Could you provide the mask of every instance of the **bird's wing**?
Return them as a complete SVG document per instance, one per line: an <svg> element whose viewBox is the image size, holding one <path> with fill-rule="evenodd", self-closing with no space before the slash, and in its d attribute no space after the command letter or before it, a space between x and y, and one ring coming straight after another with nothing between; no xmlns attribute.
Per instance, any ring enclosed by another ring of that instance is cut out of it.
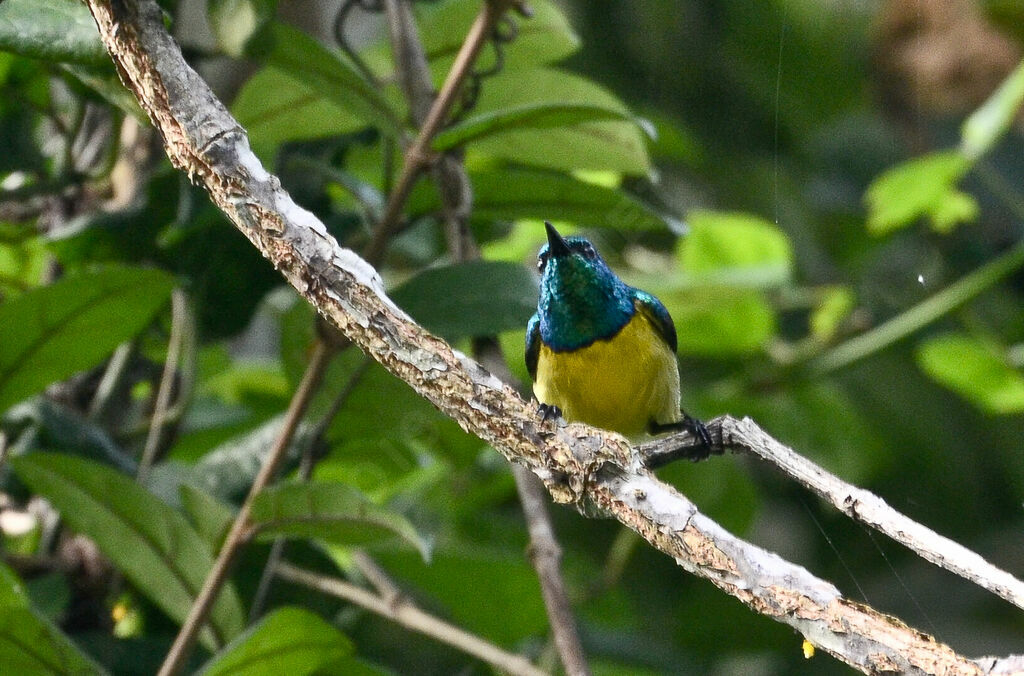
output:
<svg viewBox="0 0 1024 676"><path fill-rule="evenodd" d="M635 307L645 318L649 320L674 353L677 351L677 339L676 330L672 319L664 305L655 296L643 291L635 290Z"/></svg>
<svg viewBox="0 0 1024 676"><path fill-rule="evenodd" d="M534 314L529 321L526 332L525 359L528 371L532 379L536 380L537 365L541 341L540 337L539 322L538 314Z"/></svg>

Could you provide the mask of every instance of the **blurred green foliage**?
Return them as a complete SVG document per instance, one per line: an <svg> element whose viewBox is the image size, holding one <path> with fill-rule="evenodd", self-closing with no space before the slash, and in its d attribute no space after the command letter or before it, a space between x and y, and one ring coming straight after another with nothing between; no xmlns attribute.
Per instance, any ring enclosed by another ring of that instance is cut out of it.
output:
<svg viewBox="0 0 1024 676"><path fill-rule="evenodd" d="M428 176L417 183L380 271L394 298L416 319L466 351L473 336L497 334L517 378L527 379L520 349L535 297L534 255L544 239L542 219L590 237L623 278L660 296L677 322L685 408L697 416L747 415L800 452L1012 572L1022 559L1024 404L1024 134L1021 130L1024 68L1008 61L1002 86L971 97L949 82L939 89L950 106L900 101L893 68L915 83L931 76L898 59L901 38L927 40L933 1L912 0L913 36L890 30L904 2L835 4L796 0L654 3L534 0L534 18L517 18L479 57L479 96L466 98L434 145L463 156L474 192L470 223L485 260L455 265L447 251L438 188ZM281 426L281 417L324 329L263 259L157 151L124 178L125 157L153 150L155 138L124 135L138 112L118 86L84 7L68 0L4 0L0 12L0 439L11 455L0 472L0 510L33 525L24 532L0 525L0 658L4 673L146 673L166 651L240 502ZM262 496L255 513L265 535L249 546L224 592L192 667L210 673L488 673L488 666L363 611L280 580L256 603L270 535L289 535L288 560L362 583L351 554L361 545L419 606L551 669L557 664L511 475L504 460L352 348L334 355L284 463L288 482ZM204 11L169 0L161 3L187 55L228 101L260 157L346 247L364 248L399 171L409 115L395 81L386 30L378 18L355 9L342 28L364 46L348 54L284 22L288 4L265 0L212 0ZM553 510L584 645L597 673L813 674L849 672L826 655L804 660L800 638L696 580L615 523ZM969 655L1019 653L1020 612L862 529L766 467L732 456L660 472L725 527L835 582L848 595L899 617ZM479 7L479 0L440 0L414 4L435 87L442 81ZM991 25L989 52L1021 55L1020 3L991 1L970 16ZM156 462L143 486L134 481L168 357L178 359ZM83 563L55 566L70 545L58 530L86 534L111 564L97 577ZM61 526L27 504L42 495L63 515ZM309 485L295 479L302 455L317 459ZM958 52L928 42L936 63L957 60ZM187 308L170 309L172 287L187 294ZM265 614L244 626L251 606L264 604ZM127 182L131 199L108 201Z"/></svg>

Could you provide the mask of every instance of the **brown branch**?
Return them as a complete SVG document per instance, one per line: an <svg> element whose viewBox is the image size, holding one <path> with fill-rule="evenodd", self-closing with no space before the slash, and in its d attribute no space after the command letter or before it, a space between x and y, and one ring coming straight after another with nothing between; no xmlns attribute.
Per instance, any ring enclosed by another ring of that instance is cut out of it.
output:
<svg viewBox="0 0 1024 676"><path fill-rule="evenodd" d="M415 140L405 152L402 169L398 181L392 191L365 255L366 261L376 264L383 254L386 242L399 223L403 208L419 173L431 160L430 144L442 125L455 100L461 86L470 71L471 66L485 43L497 19L514 3L509 0L483 0L481 11L472 25L458 53L440 92L428 110ZM408 12L408 8L402 0L385 0L388 4L396 6L392 13ZM396 60L410 58L410 53L400 50ZM414 104L412 112L423 110Z"/></svg>
<svg viewBox="0 0 1024 676"><path fill-rule="evenodd" d="M506 673L527 676L545 676L543 672L522 656L507 652L477 636L425 612L401 596L385 598L339 579L321 575L282 562L277 569L278 576L293 583L300 584L350 602L393 621L402 626L433 638L486 662Z"/></svg>
<svg viewBox="0 0 1024 676"><path fill-rule="evenodd" d="M529 558L537 573L555 644L568 676L588 676L590 672L560 571L561 553L546 506L548 498L543 486L530 471L520 465L513 465L512 470L530 537ZM385 0L398 78L417 123L421 124L429 118L432 107L439 105L433 99L428 62L408 4L403 0ZM479 249L467 224L472 202L472 189L463 164L457 157L444 155L433 165L433 177L439 188L446 222L446 237L452 258L458 262L480 258ZM474 356L491 372L516 389L521 389L511 374L496 339L485 338L474 341ZM472 67L472 59L454 65L448 80L462 82ZM493 9L485 2L478 20L483 22ZM488 31L468 36L467 41L488 35ZM467 50L479 54L479 49Z"/></svg>
<svg viewBox="0 0 1024 676"><path fill-rule="evenodd" d="M738 420L730 416L722 416L708 423L709 432L727 448L751 454L774 466L832 504L836 508L853 519L879 531L915 552L923 558L990 591L1024 610L1024 582L990 563L974 552L914 521L888 505L879 497L868 491L849 484L774 439L749 418ZM645 465L652 468L673 460L694 443L691 434L684 432L650 442L638 448Z"/></svg>
<svg viewBox="0 0 1024 676"><path fill-rule="evenodd" d="M159 671L159 676L171 676L179 671L191 652L210 610L242 547L251 535L250 513L253 500L272 480L281 461L285 458L290 442L323 374L325 366L334 352L322 341L317 341L315 349L302 379L293 396L281 428L272 448L253 483L247 496L239 511L211 569Z"/></svg>
<svg viewBox="0 0 1024 676"><path fill-rule="evenodd" d="M582 504L585 500L626 525L687 569L766 616L795 628L818 647L866 673L889 672L956 675L983 674L987 669L898 620L842 597L837 588L800 567L736 537L699 512L689 500L654 477L639 461L634 448L621 436L579 424L559 425L540 421L532 407L498 379L408 318L386 295L377 272L354 253L340 247L317 218L296 204L251 152L245 132L187 64L163 26L160 8L151 0L87 0L102 37L124 81L160 129L170 161L206 187L213 201L303 296L365 352L466 429L539 476L557 502Z"/></svg>

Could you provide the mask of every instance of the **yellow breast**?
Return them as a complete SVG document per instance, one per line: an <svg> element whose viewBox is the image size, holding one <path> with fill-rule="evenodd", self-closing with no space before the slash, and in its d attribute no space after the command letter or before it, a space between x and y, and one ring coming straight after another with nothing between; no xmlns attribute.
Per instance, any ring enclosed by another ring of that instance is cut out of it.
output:
<svg viewBox="0 0 1024 676"><path fill-rule="evenodd" d="M539 402L560 407L566 420L583 422L631 436L644 432L650 422L667 423L680 420L678 367L675 356L651 324L640 312L615 336L608 340L599 340L584 348L569 352L555 352L541 343L538 359L533 391Z"/></svg>

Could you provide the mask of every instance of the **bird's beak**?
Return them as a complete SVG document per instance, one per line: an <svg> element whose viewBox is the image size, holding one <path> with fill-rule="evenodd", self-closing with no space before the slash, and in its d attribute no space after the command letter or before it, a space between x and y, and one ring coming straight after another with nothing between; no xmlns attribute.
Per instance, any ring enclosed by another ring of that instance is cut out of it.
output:
<svg viewBox="0 0 1024 676"><path fill-rule="evenodd" d="M569 247L564 239L553 226L550 222L545 221L545 225L549 244L548 251L551 257L558 257L567 256L571 254Z"/></svg>

